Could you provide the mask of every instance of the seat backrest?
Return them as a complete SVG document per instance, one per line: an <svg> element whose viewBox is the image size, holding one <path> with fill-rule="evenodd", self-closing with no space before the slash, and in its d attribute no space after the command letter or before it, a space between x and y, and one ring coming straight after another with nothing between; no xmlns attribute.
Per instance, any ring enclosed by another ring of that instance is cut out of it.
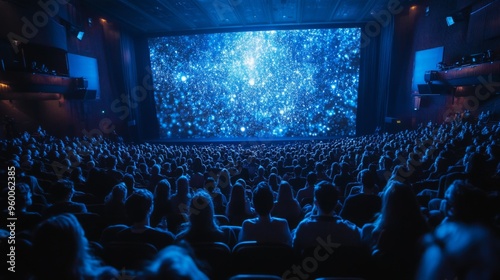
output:
<svg viewBox="0 0 500 280"><path fill-rule="evenodd" d="M360 246L342 246L330 250L330 252L325 249L318 247L314 247L304 250L297 264L302 267L310 266L309 267L315 266L317 268L312 272L310 273L310 277L365 277L371 270L370 251L368 248Z"/></svg>
<svg viewBox="0 0 500 280"><path fill-rule="evenodd" d="M102 216L106 215L105 214L105 204L101 203L96 203L98 204L87 204L86 206L88 211L94 213L98 214Z"/></svg>
<svg viewBox="0 0 500 280"><path fill-rule="evenodd" d="M262 274L237 274L228 279L231 280L279 280L283 279L281 277L276 275Z"/></svg>
<svg viewBox="0 0 500 280"><path fill-rule="evenodd" d="M153 260L156 256L158 252L157 248L151 244L147 243L133 242L112 242L104 245L103 248L103 259L106 264L114 267L119 270L125 269L130 270L135 270L142 269L145 264L149 261Z"/></svg>
<svg viewBox="0 0 500 280"><path fill-rule="evenodd" d="M227 225L231 224L229 222L229 221L228 217L224 215L215 215L215 217L220 226Z"/></svg>
<svg viewBox="0 0 500 280"><path fill-rule="evenodd" d="M167 216L167 226L169 231L175 234L179 233L179 232L181 229L183 224L189 221L189 220L186 214L172 214Z"/></svg>
<svg viewBox="0 0 500 280"><path fill-rule="evenodd" d="M285 244L273 243L261 243L254 241L239 242L233 249L232 254L236 274L269 274L281 276L285 271L291 268L296 259L294 252L291 246Z"/></svg>
<svg viewBox="0 0 500 280"><path fill-rule="evenodd" d="M85 232L86 238L91 241L97 241L99 240L103 230L105 229L107 225L105 221L99 214L93 213L75 213L74 215L77 219L81 225Z"/></svg>
<svg viewBox="0 0 500 280"><path fill-rule="evenodd" d="M231 262L231 249L225 244L221 242L201 242L199 243L192 243L191 246L194 252L196 257L205 267L205 273L212 279L227 279L228 276L230 276Z"/></svg>
<svg viewBox="0 0 500 280"><path fill-rule="evenodd" d="M225 230L229 231L229 242L227 243L230 248L233 248L238 242L239 234L241 230L241 226L224 225L219 227L222 229L220 230L227 231Z"/></svg>

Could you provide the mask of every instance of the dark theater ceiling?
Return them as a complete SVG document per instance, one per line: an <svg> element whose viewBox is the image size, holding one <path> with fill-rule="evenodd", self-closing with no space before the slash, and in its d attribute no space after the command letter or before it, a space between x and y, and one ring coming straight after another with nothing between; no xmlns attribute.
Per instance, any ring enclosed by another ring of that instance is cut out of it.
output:
<svg viewBox="0 0 500 280"><path fill-rule="evenodd" d="M158 34L171 34L197 32L214 32L226 30L300 27L335 24L339 25L358 24L374 20L373 15L383 10L388 10L389 4L407 7L418 0L287 0L82 0L84 5L120 22L126 27L135 32L151 35Z"/></svg>

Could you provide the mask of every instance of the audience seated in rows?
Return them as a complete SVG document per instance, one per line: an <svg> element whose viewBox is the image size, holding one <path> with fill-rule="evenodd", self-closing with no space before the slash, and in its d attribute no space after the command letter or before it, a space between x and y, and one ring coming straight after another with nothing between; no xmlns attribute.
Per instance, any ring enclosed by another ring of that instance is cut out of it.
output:
<svg viewBox="0 0 500 280"><path fill-rule="evenodd" d="M227 227L234 233L232 244L236 243L240 226L265 221L258 209L257 184L272 182L274 206L270 213L270 219L280 218L285 219L292 234L292 244L298 252L309 249L320 241L330 244L363 245L372 249L373 277L404 278L416 271L422 243L430 250L447 243L451 250L459 235L454 230L465 229L464 239L478 245L459 247L472 257L482 245L481 237L493 244L500 233L499 185L500 169L498 150L500 143L500 126L496 124L476 124L459 121L440 125L433 124L421 125L417 129L391 133L382 133L358 137L276 144L241 145L237 144L177 145L115 142L102 136L60 139L46 134L35 136L25 133L14 139L0 141L0 157L4 166L0 171L2 178L7 178L7 166L15 166L19 195L19 226L26 231L21 235L29 241L33 235L33 225L25 226L24 213L33 213L42 220L61 212L53 210L64 204L79 205L75 212L83 212L84 206L90 214L74 213L92 241L100 232L103 247L114 241L135 241L151 243L160 250L173 244L175 235L181 240L180 232L198 223L217 220L233 226L217 226L224 232ZM467 262L456 258L455 252L445 249L437 258L436 269L424 275L452 275ZM197 221L192 212L194 197L199 191L214 205L211 214L197 217L208 219ZM90 228L81 215L104 219L108 228ZM360 197L370 197L374 204L382 204L380 211L368 207L370 203L356 202ZM469 184L474 191L455 186L457 178ZM433 242L420 242L427 231L435 234ZM337 192L334 200L329 188L325 190L321 178ZM419 271L432 268L427 261L422 261ZM111 219L106 204L121 218ZM192 180L195 174L199 174L201 185ZM454 267L446 267L449 260L456 262ZM323 190L324 195L315 196L315 190ZM469 199L456 199L466 192ZM6 205L7 196L1 196L2 205ZM471 231L477 225L479 231Z"/></svg>
<svg viewBox="0 0 500 280"><path fill-rule="evenodd" d="M488 197L484 191L463 180L456 180L451 184L446 193L444 206L446 214L445 220L431 233L425 236L424 242L425 250L421 259L417 279L498 279L500 275L500 269L498 265L500 261L500 242L493 230L493 218L488 208Z"/></svg>
<svg viewBox="0 0 500 280"><path fill-rule="evenodd" d="M23 183L17 183L15 186L15 200L13 200L15 203L14 212L17 219L15 224L16 226L16 232L18 236L24 234L29 236L35 228L42 220L42 215L37 212L29 211L29 208L32 204L32 195L31 190L27 184ZM9 217L13 216L8 214L11 211L6 210L2 211L2 217L6 222ZM6 198L7 193L3 194Z"/></svg>

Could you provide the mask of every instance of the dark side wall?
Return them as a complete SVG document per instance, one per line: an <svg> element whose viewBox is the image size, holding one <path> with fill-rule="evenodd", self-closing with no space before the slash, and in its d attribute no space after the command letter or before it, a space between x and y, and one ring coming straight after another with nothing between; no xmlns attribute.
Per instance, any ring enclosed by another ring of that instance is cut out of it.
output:
<svg viewBox="0 0 500 280"><path fill-rule="evenodd" d="M422 122L434 121L441 122L452 112L462 112L468 108L475 117L483 110L493 110L500 117L500 103L495 90L491 92L485 100L480 100L474 97L475 87L464 89L458 88L456 97L450 94L444 94L432 96L421 96L420 110L414 110L414 100L412 94L412 84L415 52L437 47L444 47L443 62L449 65L459 61L464 56L492 50L496 60L500 58L500 0L485 0L481 1L463 0L425 0L416 2L415 8L396 16L393 49L393 59L391 75L391 86L392 90L388 99L388 116L402 119L403 126L410 127ZM469 17L450 26L446 22L446 17L462 9L469 10Z"/></svg>
<svg viewBox="0 0 500 280"><path fill-rule="evenodd" d="M16 93L21 98L4 99L0 100L0 113L2 117L8 116L14 119L18 131L34 131L40 125L51 134L58 136L81 136L85 134L95 135L100 134L106 136L114 129L125 137L129 137L129 131L127 125L129 119L125 118L113 111L111 104L119 98L124 93L122 65L118 59L109 59L109 53L121 57L122 50L120 42L123 35L122 30L112 22L106 21L96 12L86 8L78 1L72 1L68 4L64 1L17 1L13 2L0 0L0 16L2 25L0 34L3 45L10 40L5 36L12 31L23 37L23 29L27 22L36 23L37 30L35 37L28 36L28 43L62 49L68 53L80 55L97 59L100 92L98 100L71 100L64 97L58 100L40 100L36 96L26 99L22 97L22 92ZM34 17L38 12L39 20L44 20L43 13L49 19L45 25L43 21L37 23ZM84 31L84 37L80 40L76 38L75 30ZM43 3L51 2L55 5L47 8L41 6L38 2ZM13 50L2 48L3 55ZM3 128L0 132L0 139L3 135Z"/></svg>

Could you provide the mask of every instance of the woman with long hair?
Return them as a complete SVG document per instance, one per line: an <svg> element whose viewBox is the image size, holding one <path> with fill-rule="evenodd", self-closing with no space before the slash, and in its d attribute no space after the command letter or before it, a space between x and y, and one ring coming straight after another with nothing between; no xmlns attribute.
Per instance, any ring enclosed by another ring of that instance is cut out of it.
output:
<svg viewBox="0 0 500 280"><path fill-rule="evenodd" d="M220 191L225 197L229 197L232 189L231 178L229 171L225 168L223 168L220 172L217 182L217 187Z"/></svg>
<svg viewBox="0 0 500 280"><path fill-rule="evenodd" d="M290 228L290 229L294 229L302 219L302 209L298 201L294 198L292 189L289 183L285 181L282 181L279 186L277 200L271 213L273 216L286 219Z"/></svg>
<svg viewBox="0 0 500 280"><path fill-rule="evenodd" d="M211 242L221 242L230 246L234 245L236 237L232 236L230 229L221 229L217 223L214 212L214 207L212 199L209 193L203 189L199 189L194 194L189 203L189 222L185 224L185 228L176 236L176 240L184 240L190 243Z"/></svg>
<svg viewBox="0 0 500 280"><path fill-rule="evenodd" d="M56 279L78 280L85 279L111 279L118 276L117 272L114 268L102 266L96 258L92 256L89 250L89 244L84 234L84 231L76 218L71 214L62 214L50 218L44 221L38 226L34 232L33 241L33 273L34 279L39 280L45 279L49 280Z"/></svg>
<svg viewBox="0 0 500 280"><path fill-rule="evenodd" d="M171 203L170 198L170 194L171 188L170 184L167 179L163 179L157 183L154 190L154 206L150 221L151 225L155 226L159 224L163 220L164 220L173 212Z"/></svg>
<svg viewBox="0 0 500 280"><path fill-rule="evenodd" d="M115 185L109 194L105 197L104 210L104 215L109 225L120 224L127 224L127 216L125 208L125 201L127 197L128 192L125 183L120 183Z"/></svg>
<svg viewBox="0 0 500 280"><path fill-rule="evenodd" d="M247 219L255 216L254 212L251 207L251 204L248 197L247 198L245 187L241 183L237 182L233 187L231 193L227 206L226 211L226 215L228 218L231 225L241 226L243 221Z"/></svg>
<svg viewBox="0 0 500 280"><path fill-rule="evenodd" d="M429 229L425 219L421 213L419 205L413 192L410 186L396 181L389 181L383 194L382 199L382 209L376 221L372 224L366 224L363 228L363 238L368 244L372 246L372 254L375 260L375 267L376 273L382 277L387 278L410 279L415 272L418 261L420 259L419 248L420 240Z"/></svg>
<svg viewBox="0 0 500 280"><path fill-rule="evenodd" d="M184 223L188 221L187 216L189 212L189 202L191 198L191 192L189 184L189 178L183 175L176 180L176 193L173 194L170 199L171 205L171 214L167 216L167 226L169 230L175 234L179 232L179 227Z"/></svg>

